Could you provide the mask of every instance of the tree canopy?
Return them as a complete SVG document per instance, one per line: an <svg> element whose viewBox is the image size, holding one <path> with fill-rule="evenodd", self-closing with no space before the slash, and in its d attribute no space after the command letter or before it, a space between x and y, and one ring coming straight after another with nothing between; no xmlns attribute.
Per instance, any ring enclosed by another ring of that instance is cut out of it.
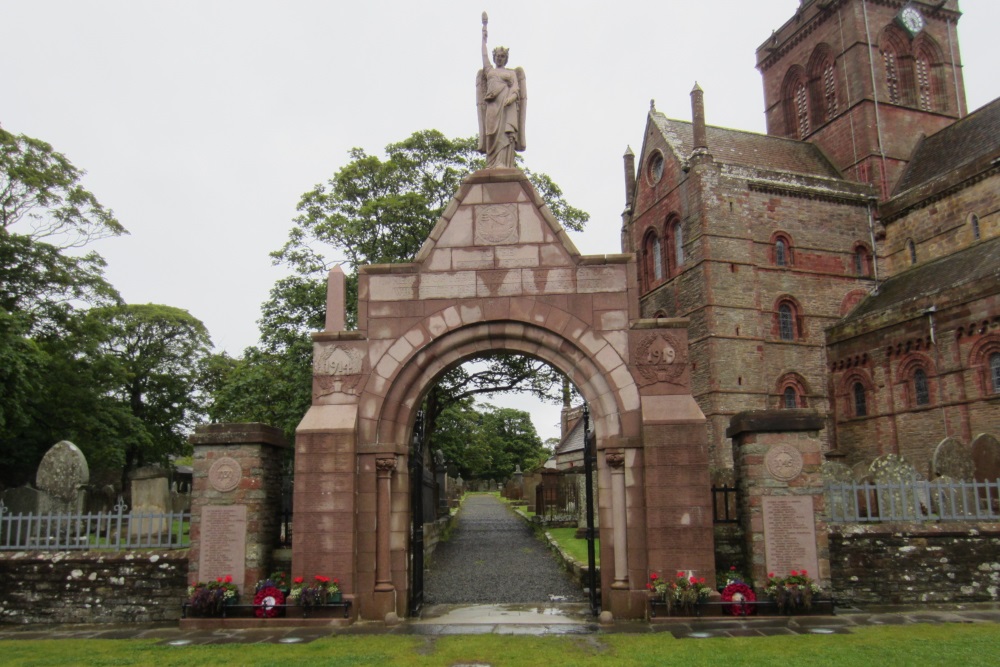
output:
<svg viewBox="0 0 1000 667"><path fill-rule="evenodd" d="M510 478L518 465L523 470L529 470L544 462L550 453L543 445L531 420L530 414L522 410L485 405L478 406L469 397L451 403L441 412L435 431L430 437L431 451L441 450L448 462L457 466L462 477L466 479L484 479L505 480Z"/></svg>

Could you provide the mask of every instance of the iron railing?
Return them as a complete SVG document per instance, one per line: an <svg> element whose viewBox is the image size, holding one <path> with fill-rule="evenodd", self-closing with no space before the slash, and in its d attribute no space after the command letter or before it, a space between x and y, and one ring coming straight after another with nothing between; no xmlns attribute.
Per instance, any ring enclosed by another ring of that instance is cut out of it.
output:
<svg viewBox="0 0 1000 667"><path fill-rule="evenodd" d="M932 481L914 479L895 482L826 483L826 502L830 522L953 521L1000 520L1000 480L984 482Z"/></svg>
<svg viewBox="0 0 1000 667"><path fill-rule="evenodd" d="M0 501L0 550L115 550L157 548L165 549L190 547L190 512L176 512L156 513L131 512L120 497L112 511L91 513L43 513L11 514Z"/></svg>

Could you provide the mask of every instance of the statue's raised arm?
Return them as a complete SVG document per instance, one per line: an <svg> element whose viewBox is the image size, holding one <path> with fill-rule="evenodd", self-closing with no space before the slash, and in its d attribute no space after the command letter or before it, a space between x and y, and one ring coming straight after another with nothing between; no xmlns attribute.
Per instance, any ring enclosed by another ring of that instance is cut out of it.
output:
<svg viewBox="0 0 1000 667"><path fill-rule="evenodd" d="M489 63L487 41L487 14L483 11L482 46L483 69L479 71L477 78L477 99L479 126L479 151L487 155L487 168L505 167L514 168L514 151L522 151L526 148L525 131L525 118L527 98L524 71L520 68L512 70L506 68L509 52L507 48L497 46L493 51L493 65Z"/></svg>

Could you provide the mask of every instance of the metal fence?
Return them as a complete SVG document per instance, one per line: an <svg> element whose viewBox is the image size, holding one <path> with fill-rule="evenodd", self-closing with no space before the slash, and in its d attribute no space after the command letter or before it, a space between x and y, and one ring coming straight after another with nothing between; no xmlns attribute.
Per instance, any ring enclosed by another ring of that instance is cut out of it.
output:
<svg viewBox="0 0 1000 667"><path fill-rule="evenodd" d="M914 479L890 483L826 483L826 501L829 520L833 522L948 521L1000 520L1000 480L983 482L927 481Z"/></svg>
<svg viewBox="0 0 1000 667"><path fill-rule="evenodd" d="M189 547L190 512L144 513L131 513L120 497L112 511L92 513L67 513L11 514L0 501L0 550L113 550L155 548L166 549Z"/></svg>

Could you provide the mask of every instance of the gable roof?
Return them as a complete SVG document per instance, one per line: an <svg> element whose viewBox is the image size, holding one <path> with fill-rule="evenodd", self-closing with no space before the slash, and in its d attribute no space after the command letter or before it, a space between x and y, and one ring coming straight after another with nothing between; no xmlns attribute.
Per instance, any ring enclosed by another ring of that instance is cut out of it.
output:
<svg viewBox="0 0 1000 667"><path fill-rule="evenodd" d="M706 126L708 150L716 162L727 164L829 178L842 179L841 175L816 145L807 142L756 133L713 126ZM691 122L671 119L656 111L650 113L651 120L680 159L686 159L693 151L693 127Z"/></svg>
<svg viewBox="0 0 1000 667"><path fill-rule="evenodd" d="M920 264L890 278L880 285L878 291L865 299L840 322L844 324L858 321L869 315L893 309L907 310L910 305L922 310L926 305L924 299L950 289L978 283L988 290L992 284L994 290L1000 282L1000 237L995 237L948 255Z"/></svg>
<svg viewBox="0 0 1000 667"><path fill-rule="evenodd" d="M923 140L915 150L895 189L895 193L901 193L921 185L983 157L1000 154L1000 97Z"/></svg>

